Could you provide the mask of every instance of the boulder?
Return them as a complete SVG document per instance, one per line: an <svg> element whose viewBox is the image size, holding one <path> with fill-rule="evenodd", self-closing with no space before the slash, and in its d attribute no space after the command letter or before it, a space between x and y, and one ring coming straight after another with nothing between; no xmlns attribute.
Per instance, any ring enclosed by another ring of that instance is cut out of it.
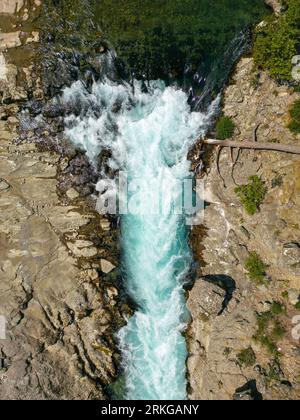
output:
<svg viewBox="0 0 300 420"><path fill-rule="evenodd" d="M104 259L101 259L101 269L103 273L108 274L116 268L117 267L110 262Z"/></svg>
<svg viewBox="0 0 300 420"><path fill-rule="evenodd" d="M66 193L67 197L71 200L74 200L78 198L79 196L78 190L77 192L74 188L70 188Z"/></svg>
<svg viewBox="0 0 300 420"><path fill-rule="evenodd" d="M189 295L188 302L188 306L195 319L203 315L210 316L217 316L221 312L223 304L226 294L225 290L224 290L214 283L208 282L202 279L197 279L195 284Z"/></svg>
<svg viewBox="0 0 300 420"><path fill-rule="evenodd" d="M92 242L84 240L78 240L74 242L69 242L67 243L68 247L76 257L90 258L96 256L98 252L96 248L94 247Z"/></svg>
<svg viewBox="0 0 300 420"><path fill-rule="evenodd" d="M0 178L0 192L8 190L10 187L10 185L4 180Z"/></svg>
<svg viewBox="0 0 300 420"><path fill-rule="evenodd" d="M18 47L22 45L21 43L20 36L20 31L16 31L18 32L4 33L0 33L0 52L1 50L3 51L7 49L8 48L13 48Z"/></svg>

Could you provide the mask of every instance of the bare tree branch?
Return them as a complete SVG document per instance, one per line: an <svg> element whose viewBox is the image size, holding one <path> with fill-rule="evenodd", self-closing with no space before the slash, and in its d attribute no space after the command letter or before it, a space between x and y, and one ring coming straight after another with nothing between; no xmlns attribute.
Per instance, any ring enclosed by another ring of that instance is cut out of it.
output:
<svg viewBox="0 0 300 420"><path fill-rule="evenodd" d="M258 135L257 137L258 130L261 125L261 123L258 123L253 130L253 142L256 143L258 142ZM253 150L253 161L257 159L257 152L258 152L257 150Z"/></svg>
<svg viewBox="0 0 300 420"><path fill-rule="evenodd" d="M231 177L235 185L238 186L238 185L234 177L234 171L238 161L239 157L241 153L241 148L238 148L237 154L235 159L232 163ZM233 148L230 148L230 150L233 150Z"/></svg>
<svg viewBox="0 0 300 420"><path fill-rule="evenodd" d="M223 147L222 146L218 146L217 159L217 168L218 174L221 179L223 182L224 188L226 188L226 185L225 180L221 174L220 165L220 159L221 153L223 149Z"/></svg>
<svg viewBox="0 0 300 420"><path fill-rule="evenodd" d="M259 128L261 124L259 124L261 123L257 124L253 131L253 142L256 143L257 141L257 133Z"/></svg>
<svg viewBox="0 0 300 420"><path fill-rule="evenodd" d="M246 149L254 150L271 151L282 152L284 153L300 155L300 146L288 145L277 144L267 143L263 143L255 142L257 143L249 142L242 142L227 140L205 139L204 138L203 143L209 145L216 146L224 148L225 147L229 148Z"/></svg>

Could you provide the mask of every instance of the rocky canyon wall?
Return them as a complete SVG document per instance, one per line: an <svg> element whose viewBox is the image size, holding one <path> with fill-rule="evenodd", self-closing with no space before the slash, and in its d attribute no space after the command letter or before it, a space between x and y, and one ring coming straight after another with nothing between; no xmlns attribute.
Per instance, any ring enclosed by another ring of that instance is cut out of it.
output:
<svg viewBox="0 0 300 420"><path fill-rule="evenodd" d="M0 116L0 312L1 320L5 320L5 339L0 338L0 399L106 399L105 387L115 376L118 356L114 349L114 331L124 322L118 296L118 256L117 241L109 220L100 217L86 199L86 189L91 179L84 156L69 147L58 151L52 144L56 144L58 132L62 136L59 119L54 124L51 118L57 115L50 106L43 111L44 101L41 79L37 65L42 58L40 46L40 33L36 24L41 4L40 0L0 0L0 91L1 95ZM39 124L32 123L31 116L38 117Z"/></svg>
<svg viewBox="0 0 300 420"><path fill-rule="evenodd" d="M206 206L204 227L193 229L192 241L199 264L199 275L192 290L189 294L188 304L193 320L189 333L190 355L188 362L192 399L224 400L245 399L287 400L300 398L300 356L299 337L293 333L299 311L296 307L300 294L300 245L299 241L300 199L300 160L298 156L269 152L241 151L233 172L230 152L223 149L220 160L220 176L217 163L217 152L213 150L210 165L204 178ZM300 96L286 85L279 86L265 73L257 73L252 58L243 58L238 64L231 81L224 93L223 113L235 122L234 140L266 142L285 144L298 144L300 139L287 128L290 107ZM267 193L259 212L251 216L244 209L236 192L237 185L246 185L252 175L261 178L267 188ZM255 254L256 269L261 262L265 270L265 281L256 283L249 272L249 258ZM234 158L238 152L236 148Z"/></svg>

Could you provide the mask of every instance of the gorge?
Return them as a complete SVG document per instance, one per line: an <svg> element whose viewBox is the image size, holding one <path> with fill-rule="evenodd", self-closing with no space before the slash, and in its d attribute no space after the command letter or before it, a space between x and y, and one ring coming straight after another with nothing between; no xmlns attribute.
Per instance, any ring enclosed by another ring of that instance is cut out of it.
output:
<svg viewBox="0 0 300 420"><path fill-rule="evenodd" d="M33 1L15 2L18 7L5 10L0 20L5 35L0 34L2 79L1 134L3 160L10 163L1 169L1 201L3 210L16 203L21 215L10 221L14 211L3 212L1 236L2 297L0 303L8 319L9 340L0 341L1 377L0 399L10 395L17 398L167 400L202 399L268 399L297 397L298 346L288 338L288 321L294 314L298 296L297 211L298 194L297 157L262 157L245 151L236 162L234 177L226 153L220 156L208 148L204 157L197 140L208 133L215 135L215 124L221 114L234 122L233 140L238 142L251 137L256 126L257 141L297 144L285 124L290 107L299 95L287 84L277 84L262 71L258 73L249 54L255 23L262 29L271 16L263 1L194 1L136 2L45 0L42 4ZM187 226L185 214L174 214L175 203L182 201L180 183L205 179L205 221L201 225ZM128 199L133 205L129 214L100 214L94 211L109 182L119 182L121 172L126 172L130 187ZM267 183L266 200L253 218L244 212L235 192L234 181L244 186L255 173ZM256 251L266 263L267 281L274 281L275 287L252 283L244 267ZM280 331L280 350L269 354L255 337L260 317L269 314L265 326L268 339L273 327ZM162 213L154 198L157 189L168 201L167 211ZM275 202L277 194L282 204L281 208ZM17 76L7 79L7 71Z"/></svg>
<svg viewBox="0 0 300 420"><path fill-rule="evenodd" d="M68 108L84 110L66 118L66 133L76 146L84 149L93 164L105 149L112 153L107 163L111 171L124 170L132 183L142 178L142 185L138 185L141 214L137 208L121 219L122 269L124 286L136 306L135 313L118 335L119 345L123 359L122 363L126 386L126 398L152 400L179 400L187 398L186 367L187 349L182 335L188 322L183 286L192 267L192 260L188 244L188 232L185 216L178 216L172 211L181 189L169 201L170 210L163 214L154 208L154 195L158 190L163 197L170 195L177 181L183 182L193 175L187 158L188 152L199 137L204 136L217 112L218 99L212 105L212 109L203 114L189 110L188 95L174 86L166 88L163 82L150 81L148 77L159 76L169 73L178 74L171 84L178 83L181 78L188 84L187 67L193 67L196 74L191 76L205 85L205 75L201 78L196 71L201 58L211 62L210 66L204 61L204 69L213 66L218 57L209 56L206 51L196 50L194 44L189 45L190 51L184 54L180 51L179 41L186 48L187 39L169 41L179 29L174 22L163 25L163 13L169 17L173 15L176 4L167 2L165 12L156 15L154 22L152 6L144 5L140 11L135 2L130 2L121 7L123 21L125 16L138 23L128 26L133 32L128 38L124 21L124 35L118 34L118 40L113 41L121 46L118 60L122 60L126 50L128 66L133 75L143 77L144 83L132 79L132 85L106 80L94 82L87 90L82 82L77 82L64 91L63 102ZM196 15L191 16L199 6L197 2L188 2L186 9L188 18L196 20L195 29L189 27L181 30L181 36L187 30L196 32L185 34L193 39L197 34L201 11L207 11L206 4L202 3ZM136 35L140 25L147 28L148 18L151 23L140 51L136 47ZM112 23L102 9L107 6L102 2L98 7L108 33L118 22L115 15ZM117 56L114 52L105 67L108 75L117 75L116 65ZM175 69L170 57L175 52L181 55ZM244 51L241 45L238 52L230 51L227 60L234 62L233 54L240 54ZM155 34L159 34L160 49L155 48ZM227 33L222 43L232 41ZM151 56L153 62L144 61ZM237 30L243 28L237 22ZM188 55L192 52L194 59Z"/></svg>
<svg viewBox="0 0 300 420"><path fill-rule="evenodd" d="M123 276L124 286L136 306L135 313L118 335L126 380L128 399L165 400L180 400L186 398L186 377L185 364L187 352L182 334L188 321L183 288L191 268L192 259L188 245L187 222L184 213L180 215L173 210L177 199L181 199L182 190L180 184L193 175L187 157L188 151L199 136L204 134L215 105L206 115L189 111L186 93L171 87L166 88L163 82L150 82L147 91L143 93L141 83L135 81L134 89L126 83L119 85L106 80L93 85L91 93L86 91L81 83L76 82L72 87L65 90L63 100L66 104L80 100L83 109L87 110L86 115L70 116L66 119L67 135L76 145L84 148L92 163L105 148L110 150L112 155L108 162L110 169L125 171L130 182L128 190L128 214L121 216L121 238L123 261ZM156 205L158 191L160 197L169 201L164 209L161 202ZM91 108L97 110L96 115L91 112ZM133 203L133 196L138 194Z"/></svg>

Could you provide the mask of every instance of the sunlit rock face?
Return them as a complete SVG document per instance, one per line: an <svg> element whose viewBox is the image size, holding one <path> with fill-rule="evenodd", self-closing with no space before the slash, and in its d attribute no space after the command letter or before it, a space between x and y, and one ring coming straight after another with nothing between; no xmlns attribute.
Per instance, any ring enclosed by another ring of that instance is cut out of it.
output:
<svg viewBox="0 0 300 420"><path fill-rule="evenodd" d="M19 11L23 6L24 4L24 0L1 0L0 9L0 13L7 14L12 14Z"/></svg>

